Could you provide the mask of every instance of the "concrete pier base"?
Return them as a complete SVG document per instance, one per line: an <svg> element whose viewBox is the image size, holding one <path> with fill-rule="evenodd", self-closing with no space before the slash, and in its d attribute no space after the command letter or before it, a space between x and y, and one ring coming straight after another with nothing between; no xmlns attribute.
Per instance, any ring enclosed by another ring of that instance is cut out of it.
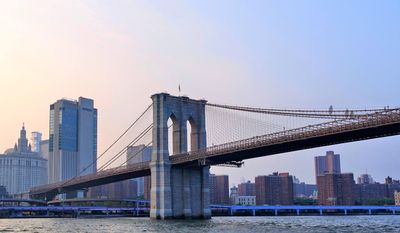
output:
<svg viewBox="0 0 400 233"><path fill-rule="evenodd" d="M186 97L177 97L164 93L152 95L153 105L153 142L152 159L150 164L151 172L151 204L150 217L153 219L168 219L172 218L187 219L207 219L211 218L211 210L209 206L210 199L209 184L209 166L201 166L197 165L185 167L173 167L169 160L170 153L175 154L181 154L188 151L188 144L187 121L191 127L190 142L191 151L194 151L206 148L205 109L205 100L193 100ZM168 132L169 128L168 123L169 118L172 120L172 139L168 138ZM169 151L168 142L172 142L172 151Z"/></svg>

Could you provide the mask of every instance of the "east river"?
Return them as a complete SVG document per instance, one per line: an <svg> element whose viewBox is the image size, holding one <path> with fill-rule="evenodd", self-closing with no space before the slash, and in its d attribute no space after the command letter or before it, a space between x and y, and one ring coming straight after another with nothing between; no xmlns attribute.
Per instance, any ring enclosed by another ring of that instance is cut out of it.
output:
<svg viewBox="0 0 400 233"><path fill-rule="evenodd" d="M94 232L98 233L103 232L161 232L170 233L223 232L237 233L254 232L277 232L282 233L291 232L295 233L318 232L359 232L363 233L376 232L400 232L400 216L387 215L385 216L297 216L275 217L213 217L212 220L204 221L153 221L147 218L80 218L76 219L72 218L30 219L0 219L0 232L49 232L53 233L74 232Z"/></svg>

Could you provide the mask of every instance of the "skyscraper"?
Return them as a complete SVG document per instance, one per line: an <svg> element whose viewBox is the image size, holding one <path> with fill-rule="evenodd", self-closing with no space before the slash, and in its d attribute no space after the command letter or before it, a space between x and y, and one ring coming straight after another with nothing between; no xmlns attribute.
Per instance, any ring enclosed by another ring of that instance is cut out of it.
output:
<svg viewBox="0 0 400 233"><path fill-rule="evenodd" d="M40 143L40 149L42 157L48 160L49 158L49 140L42 140Z"/></svg>
<svg viewBox="0 0 400 233"><path fill-rule="evenodd" d="M32 132L31 135L32 148L32 152L36 152L40 154L41 152L41 142L42 134L39 132Z"/></svg>
<svg viewBox="0 0 400 233"><path fill-rule="evenodd" d="M210 194L210 203L213 204L218 204L227 205L230 203L229 194L229 179L228 175L218 175L210 174L209 180Z"/></svg>
<svg viewBox="0 0 400 233"><path fill-rule="evenodd" d="M328 173L339 174L341 173L340 159L340 155L338 154L334 154L334 152L332 151L327 151L326 154L326 165L327 171Z"/></svg>
<svg viewBox="0 0 400 233"><path fill-rule="evenodd" d="M332 151L327 151L325 156L321 156L315 157L315 166L316 180L318 192L318 203L321 205L353 205L355 201L354 194L355 184L354 179L352 173L341 173L340 159L340 155L336 154Z"/></svg>
<svg viewBox="0 0 400 233"><path fill-rule="evenodd" d="M340 155L338 154L334 154L334 152L332 151L327 151L325 156L317 156L314 158L315 164L315 170L316 178L321 175L325 175L323 174L328 173L340 174L341 172L340 159Z"/></svg>
<svg viewBox="0 0 400 233"><path fill-rule="evenodd" d="M341 174L333 173L328 173L317 177L318 199L318 203L321 205L354 205L354 194L353 196L355 185L354 179L352 173L345 173Z"/></svg>
<svg viewBox="0 0 400 233"><path fill-rule="evenodd" d="M242 183L238 185L238 195L241 196L255 196L255 183L252 183L249 181Z"/></svg>
<svg viewBox="0 0 400 233"><path fill-rule="evenodd" d="M50 105L49 160L49 179L50 183L62 181L69 179L78 175L83 175L96 172L97 140L97 109L94 108L94 101L80 96L78 101L72 100L62 99ZM75 192L67 195L67 197L76 197L77 193ZM82 196L82 192L78 192L78 197Z"/></svg>
<svg viewBox="0 0 400 233"><path fill-rule="evenodd" d="M324 175L327 170L326 163L326 157L324 156L317 156L314 158L315 164L315 176L317 177L321 175Z"/></svg>
<svg viewBox="0 0 400 233"><path fill-rule="evenodd" d="M271 175L265 176L257 176L255 179L255 189L256 201L257 205L262 205L266 204L271 205L289 205L293 204L294 193L293 190L293 177L288 174L290 173L280 173L280 175L276 172Z"/></svg>
<svg viewBox="0 0 400 233"><path fill-rule="evenodd" d="M353 195L356 202L356 204L369 205L371 204L371 201L374 202L374 200L381 199L390 198L388 194L388 187L386 184L374 183L359 183L355 185Z"/></svg>

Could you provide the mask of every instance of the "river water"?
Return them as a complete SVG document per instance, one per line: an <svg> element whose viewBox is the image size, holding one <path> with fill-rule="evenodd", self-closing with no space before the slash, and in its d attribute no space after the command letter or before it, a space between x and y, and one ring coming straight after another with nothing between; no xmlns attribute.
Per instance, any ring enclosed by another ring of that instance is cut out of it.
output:
<svg viewBox="0 0 400 233"><path fill-rule="evenodd" d="M400 215L395 216L306 216L266 217L213 217L212 220L202 221L156 221L145 218L109 218L81 219L68 218L66 219L0 219L0 232L49 232L53 233L74 232L94 232L98 233L105 232L144 232L148 233L157 232L169 233L224 232L236 233L255 232L303 233L310 232L359 232L363 233L376 232L400 232Z"/></svg>

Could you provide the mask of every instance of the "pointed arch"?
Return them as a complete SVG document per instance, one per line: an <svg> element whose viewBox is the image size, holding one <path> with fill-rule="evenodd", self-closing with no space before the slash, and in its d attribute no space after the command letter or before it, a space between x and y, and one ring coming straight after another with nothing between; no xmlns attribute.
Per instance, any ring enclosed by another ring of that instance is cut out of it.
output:
<svg viewBox="0 0 400 233"><path fill-rule="evenodd" d="M173 112L171 112L169 116L167 121L168 133L168 137L167 141L168 145L168 153L170 156L179 153L179 147L177 147L179 141L180 133L180 127L179 120Z"/></svg>
<svg viewBox="0 0 400 233"><path fill-rule="evenodd" d="M199 141L198 126L196 122L192 116L189 116L186 122L187 128L187 140L188 150L186 151L194 151L198 150Z"/></svg>

